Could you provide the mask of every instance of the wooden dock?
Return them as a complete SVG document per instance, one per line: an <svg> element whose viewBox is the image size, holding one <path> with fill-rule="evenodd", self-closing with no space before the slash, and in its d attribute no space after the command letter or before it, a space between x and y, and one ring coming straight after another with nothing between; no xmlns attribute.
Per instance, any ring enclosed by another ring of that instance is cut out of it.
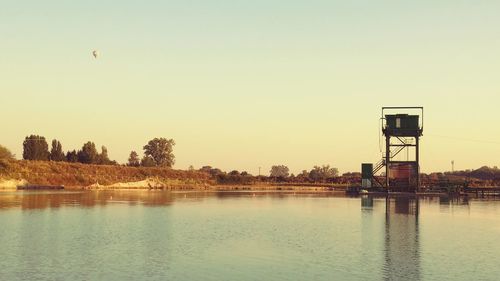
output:
<svg viewBox="0 0 500 281"><path fill-rule="evenodd" d="M493 196L500 196L500 187L466 187L462 189L462 193L469 194L474 194L478 197Z"/></svg>
<svg viewBox="0 0 500 281"><path fill-rule="evenodd" d="M363 190L361 187L355 186L346 189L346 195L356 196L360 195L381 196L383 195L388 196L441 196L445 195L462 196L491 197L494 196L500 196L500 187L468 187L454 188L452 189L439 187L433 188L426 188L428 189L423 191L417 192L389 192L385 190L377 189L367 190Z"/></svg>

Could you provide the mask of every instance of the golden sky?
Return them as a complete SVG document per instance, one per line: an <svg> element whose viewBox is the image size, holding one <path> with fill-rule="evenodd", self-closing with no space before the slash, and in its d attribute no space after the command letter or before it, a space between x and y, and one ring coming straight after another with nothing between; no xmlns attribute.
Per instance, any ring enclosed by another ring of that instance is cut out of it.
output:
<svg viewBox="0 0 500 281"><path fill-rule="evenodd" d="M360 162L377 162L381 155L379 149L379 120L381 106L425 106L425 127L422 139L421 166L423 172L451 170L451 160L455 160L455 169L476 168L483 165L500 165L500 136L498 107L500 103L499 77L500 73L500 1L351 1L221 1L124 1L119 4L103 1L82 1L76 4L65 1L12 1L1 5L0 16L1 51L0 58L1 143L21 157L23 137L33 133L60 140L65 150L79 148L88 140L107 146L112 159L125 162L131 150L141 151L141 147L152 137L175 138L176 167L211 165L225 170L238 169L257 174L260 166L265 174L273 164L286 164L296 173L315 165L328 164L339 168L341 172L360 171ZM101 52L97 60L91 55L94 48Z"/></svg>

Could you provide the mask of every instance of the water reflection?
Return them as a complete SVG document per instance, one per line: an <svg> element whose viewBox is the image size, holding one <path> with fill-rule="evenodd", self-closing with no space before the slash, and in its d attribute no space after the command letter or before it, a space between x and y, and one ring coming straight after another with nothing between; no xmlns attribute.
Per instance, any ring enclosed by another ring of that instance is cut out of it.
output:
<svg viewBox="0 0 500 281"><path fill-rule="evenodd" d="M385 262L383 268L385 280L420 280L420 269L419 220L419 200L415 198L386 198L385 238L384 244L385 258Z"/></svg>
<svg viewBox="0 0 500 281"><path fill-rule="evenodd" d="M439 208L441 212L453 212L453 211L456 206L463 207L465 206L470 211L469 197L455 197L441 196L443 197L439 197Z"/></svg>
<svg viewBox="0 0 500 281"><path fill-rule="evenodd" d="M19 207L22 209L34 209L57 208L64 206L79 206L84 207L103 206L109 203L123 203L133 205L140 203L146 205L153 206L170 205L176 197L185 196L184 194L177 194L168 192L142 191L83 191L81 192L16 192L0 194L0 209ZM192 193L189 197L197 198L197 194Z"/></svg>
<svg viewBox="0 0 500 281"><path fill-rule="evenodd" d="M218 192L196 191L177 192L163 191L131 190L104 190L100 191L26 191L0 192L0 209L16 208L20 208L24 210L34 209L57 208L65 206L76 206L83 207L104 206L108 204L123 204L134 205L141 204L147 206L167 206L172 204L177 200L189 200L200 201L210 197L215 197L219 199L224 199L269 196L276 198L285 198L298 196L305 197L309 196L316 197L341 197L341 195L329 193L287 192L278 192L268 191L264 192L246 191L228 191Z"/></svg>
<svg viewBox="0 0 500 281"><path fill-rule="evenodd" d="M372 210L374 206L374 201L373 197L369 196L362 196L361 199L361 206L362 210Z"/></svg>

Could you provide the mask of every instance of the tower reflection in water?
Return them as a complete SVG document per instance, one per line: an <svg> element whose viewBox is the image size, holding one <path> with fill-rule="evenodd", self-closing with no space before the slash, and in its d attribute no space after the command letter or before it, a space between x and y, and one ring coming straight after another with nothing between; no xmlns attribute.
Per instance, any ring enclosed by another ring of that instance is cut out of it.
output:
<svg viewBox="0 0 500 281"><path fill-rule="evenodd" d="M385 198L385 228L384 251L383 278L386 280L420 280L420 274L419 224L419 201L415 198L409 198L402 197L398 198ZM365 199L362 203L363 209L373 205L373 200Z"/></svg>

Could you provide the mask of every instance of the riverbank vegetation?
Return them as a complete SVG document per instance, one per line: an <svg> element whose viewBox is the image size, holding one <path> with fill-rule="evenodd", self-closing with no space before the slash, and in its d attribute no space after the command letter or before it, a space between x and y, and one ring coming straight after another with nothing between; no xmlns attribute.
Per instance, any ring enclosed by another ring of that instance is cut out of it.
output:
<svg viewBox="0 0 500 281"><path fill-rule="evenodd" d="M50 161L24 160L10 160L6 166L0 169L0 178L6 179L25 180L30 184L41 185L61 185L67 188L81 188L90 186L94 184L104 185L108 185L120 183L137 182L148 179L152 179L164 185L173 189L180 188L188 188L192 189L201 188L215 183L208 174L197 171L189 171L160 167L132 167L121 165L104 165L73 163Z"/></svg>
<svg viewBox="0 0 500 281"><path fill-rule="evenodd" d="M50 151L48 144L43 136L31 135L26 137L23 143L23 160L16 160L14 155L6 148L0 145L0 180L10 180L27 182L36 185L61 185L79 188L93 186L128 186L123 183L129 183L145 181L153 181L159 185L173 189L181 188L198 189L220 186L259 186L263 187L274 186L335 187L361 184L361 175L358 171L339 174L338 169L327 165L315 166L310 170L304 170L300 173L292 174L286 165L273 165L266 175L253 175L247 172L234 170L227 172L211 166L204 166L197 170L192 166L187 170L176 170L172 168L175 163L175 157L173 153L173 147L175 143L172 139L160 138L154 138L143 146L144 153L142 159L135 150L130 153L127 164L121 164L109 159L107 149L104 145L98 153L95 143L89 141L84 143L81 149L64 152L61 144L57 139L52 140ZM485 166L478 169L452 172L421 174L421 181L424 186L451 182L471 186L500 186L500 170L496 167L490 168Z"/></svg>

